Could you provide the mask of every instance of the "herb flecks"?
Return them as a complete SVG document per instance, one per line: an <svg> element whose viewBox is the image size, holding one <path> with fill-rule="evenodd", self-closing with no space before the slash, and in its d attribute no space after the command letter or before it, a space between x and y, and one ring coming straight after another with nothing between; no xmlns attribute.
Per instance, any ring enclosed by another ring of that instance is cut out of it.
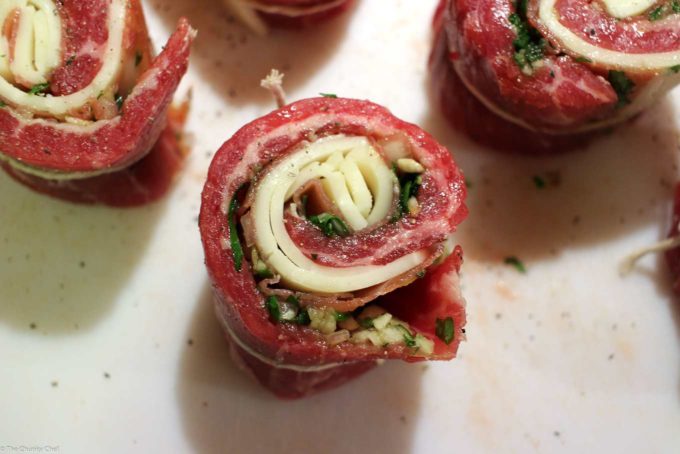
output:
<svg viewBox="0 0 680 454"><path fill-rule="evenodd" d="M533 182L536 188L538 189L542 189L546 187L546 183L544 179L540 176L539 175L535 175L534 177L533 175Z"/></svg>
<svg viewBox="0 0 680 454"><path fill-rule="evenodd" d="M298 298L293 295L289 295L285 301L280 301L275 295L271 295L265 299L264 306L273 322L289 323L301 325L309 325L311 321L308 312L306 308L301 308Z"/></svg>
<svg viewBox="0 0 680 454"><path fill-rule="evenodd" d="M527 19L527 4L526 0L519 0L516 4L516 12L509 16L509 21L514 28L517 35L516 39L513 41L514 53L513 57L515 62L525 74L529 75L532 73L536 63L544 58L544 50L546 43L538 30L531 26Z"/></svg>
<svg viewBox="0 0 680 454"><path fill-rule="evenodd" d="M402 333L403 338L404 342L407 347L412 348L416 347L416 342L414 336L410 331L409 329L402 325L397 325L397 327Z"/></svg>
<svg viewBox="0 0 680 454"><path fill-rule="evenodd" d="M308 325L312 322L306 309L300 309L300 310L295 318L294 322L297 324L302 325Z"/></svg>
<svg viewBox="0 0 680 454"><path fill-rule="evenodd" d="M239 240L235 217L239 207L239 203L235 193L231 201L228 213L228 222L230 242L235 269L239 272L241 271L244 254Z"/></svg>
<svg viewBox="0 0 680 454"><path fill-rule="evenodd" d="M630 95L636 84L622 71L614 70L610 70L608 74L608 79L616 93L618 98L617 108L619 108L631 103Z"/></svg>
<svg viewBox="0 0 680 454"><path fill-rule="evenodd" d="M399 176L397 163L393 163L392 169L394 176L395 182L399 184L399 200L395 212L391 218L391 222L396 222L406 215L410 214L417 215L418 209L417 197L419 189L422 184L422 173L403 173ZM412 198L413 202L409 203Z"/></svg>
<svg viewBox="0 0 680 454"><path fill-rule="evenodd" d="M448 317L444 319L437 318L435 325L435 335L448 345L451 343L454 338L454 323L452 317Z"/></svg>
<svg viewBox="0 0 680 454"><path fill-rule="evenodd" d="M31 95L42 96L46 96L46 92L49 88L50 86L49 82L38 84L37 84L32 87L27 94Z"/></svg>
<svg viewBox="0 0 680 454"><path fill-rule="evenodd" d="M335 94L331 93L319 93L319 95L326 98L330 98L335 99L339 97Z"/></svg>
<svg viewBox="0 0 680 454"><path fill-rule="evenodd" d="M656 21L662 18L664 14L664 6L662 5L651 10L649 14L648 15L650 21Z"/></svg>
<svg viewBox="0 0 680 454"><path fill-rule="evenodd" d="M504 259L504 263L507 265L513 266L519 273L526 274L527 270L525 266L522 261L515 256L509 256Z"/></svg>
<svg viewBox="0 0 680 454"><path fill-rule="evenodd" d="M281 310L278 299L273 295L268 297L265 301L265 306L271 318L277 322L281 320Z"/></svg>
<svg viewBox="0 0 680 454"><path fill-rule="evenodd" d="M657 21L665 18L671 14L680 13L680 0L673 0L667 3L657 6L650 10L647 16L650 21Z"/></svg>
<svg viewBox="0 0 680 454"><path fill-rule="evenodd" d="M311 216L308 218L310 222L321 230L326 236L331 237L336 236L345 237L350 234L349 228L347 226L339 217L326 213L320 213L322 214Z"/></svg>
<svg viewBox="0 0 680 454"><path fill-rule="evenodd" d="M360 326L367 329L369 328L373 328L374 326L373 322L374 318L368 317L364 317L366 318L360 318L359 321Z"/></svg>
<svg viewBox="0 0 680 454"><path fill-rule="evenodd" d="M669 71L676 74L680 72L680 64L678 65L676 65L669 67Z"/></svg>
<svg viewBox="0 0 680 454"><path fill-rule="evenodd" d="M348 319L351 315L350 313L344 312L335 312L335 317L336 321L344 321Z"/></svg>

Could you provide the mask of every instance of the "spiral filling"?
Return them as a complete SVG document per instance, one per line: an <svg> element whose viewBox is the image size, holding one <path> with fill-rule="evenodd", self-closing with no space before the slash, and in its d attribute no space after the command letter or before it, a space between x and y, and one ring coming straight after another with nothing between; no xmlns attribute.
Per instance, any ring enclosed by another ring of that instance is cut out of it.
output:
<svg viewBox="0 0 680 454"><path fill-rule="evenodd" d="M658 52L633 52L622 49L608 48L602 45L596 40L599 29L590 28L589 34L593 39L586 38L565 21L568 3L563 0L539 0L538 13L539 24L545 27L560 44L571 53L586 57L593 62L614 68L657 71L666 70L680 64L680 48L675 47L669 50ZM677 26L678 14L677 7L666 7L665 2L657 7L658 1L646 0L635 1L603 0L607 14L622 21L599 24L608 29L620 28L622 33L628 28L630 32L637 40L644 41L645 34L655 32L664 33L668 31L677 37ZM593 8L592 4L587 7Z"/></svg>
<svg viewBox="0 0 680 454"><path fill-rule="evenodd" d="M61 23L58 11L53 3L47 0L7 0L0 5L0 24L2 24L2 33L0 37L0 76L14 85L29 89L36 85L46 83L50 74L61 62Z"/></svg>
<svg viewBox="0 0 680 454"><path fill-rule="evenodd" d="M76 55L65 56L62 18L59 3L52 0L4 0L0 6L0 23L1 27L0 42L0 99L6 104L20 108L23 113L52 118L64 121L77 117L81 121L113 116L109 114L97 114L97 109L92 106L102 100L103 95L113 97L111 90L115 88L121 75L125 54L123 49L127 10L126 0L113 0L109 2L106 26L108 37L104 43L91 42L85 51L102 63L92 80L83 88L72 93L56 96L50 93L51 76L58 67L71 64ZM95 111L86 116L82 113L84 109L88 112Z"/></svg>
<svg viewBox="0 0 680 454"><path fill-rule="evenodd" d="M423 263L430 254L423 250L412 252L384 265L367 265L344 267L332 267L319 264L303 253L293 241L286 229L284 213L287 207L297 214L297 207L292 200L295 193L312 181L319 181L325 195L332 203L338 214L322 213L307 219L323 228L330 223L331 232L345 235L375 226L388 219L399 193L398 183L392 170L367 138L338 135L323 138L305 145L281 161L263 177L257 185L251 211L255 229L254 241L260 258L281 280L289 288L309 292L328 294L352 292L374 286L394 278Z"/></svg>

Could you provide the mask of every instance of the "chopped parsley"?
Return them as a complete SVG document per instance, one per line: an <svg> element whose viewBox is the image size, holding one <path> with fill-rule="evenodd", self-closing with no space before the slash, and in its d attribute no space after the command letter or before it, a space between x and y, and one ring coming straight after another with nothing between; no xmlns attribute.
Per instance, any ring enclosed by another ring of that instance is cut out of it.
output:
<svg viewBox="0 0 680 454"><path fill-rule="evenodd" d="M542 189L546 187L546 184L545 180L540 176L536 175L534 176L533 177L533 182L537 189Z"/></svg>
<svg viewBox="0 0 680 454"><path fill-rule="evenodd" d="M143 58L143 56L141 52L139 51L137 51L135 55L135 67L138 67L141 62Z"/></svg>
<svg viewBox="0 0 680 454"><path fill-rule="evenodd" d="M287 297L286 302L296 307L299 307L299 299L293 295L291 295Z"/></svg>
<svg viewBox="0 0 680 454"><path fill-rule="evenodd" d="M318 215L312 216L308 218L311 223L320 229L327 237L338 236L344 237L349 236L350 232L346 224L339 217L326 213L322 213Z"/></svg>
<svg viewBox="0 0 680 454"><path fill-rule="evenodd" d="M310 321L309 316L306 309L300 309L300 302L294 295L290 295L285 302L281 303L275 295L270 295L264 302L264 306L272 319L273 320L278 322L293 323L300 325L309 325Z"/></svg>
<svg viewBox="0 0 680 454"><path fill-rule="evenodd" d="M311 321L308 313L306 309L300 307L298 298L293 295L289 295L284 302L280 302L276 296L272 295L265 300L265 307L272 319L277 322L291 323L301 325L309 325Z"/></svg>
<svg viewBox="0 0 680 454"><path fill-rule="evenodd" d="M329 93L319 93L319 95L326 98L330 98L335 99L339 97L335 94Z"/></svg>
<svg viewBox="0 0 680 454"><path fill-rule="evenodd" d="M676 13L680 13L680 0L671 0L673 1L661 5L654 8L648 13L648 19L651 21L657 21L665 17L669 14Z"/></svg>
<svg viewBox="0 0 680 454"><path fill-rule="evenodd" d="M405 326L401 325L397 325L397 327L402 333L405 345L410 348L416 347L416 342L413 335Z"/></svg>
<svg viewBox="0 0 680 454"><path fill-rule="evenodd" d="M656 21L662 18L664 11L664 6L662 5L654 9L650 11L650 12L648 16L650 21Z"/></svg>
<svg viewBox="0 0 680 454"><path fill-rule="evenodd" d="M242 267L242 262L244 257L243 250L239 241L235 218L236 212L240 206L235 194L231 201L228 213L228 223L230 242L234 264L236 271L240 272Z"/></svg>
<svg viewBox="0 0 680 454"><path fill-rule="evenodd" d="M350 316L350 314L346 312L335 312L334 316L335 316L336 321L343 321L347 320Z"/></svg>
<svg viewBox="0 0 680 454"><path fill-rule="evenodd" d="M265 306L272 319L276 321L281 321L281 310L277 297L272 295L268 297L265 301Z"/></svg>
<svg viewBox="0 0 680 454"><path fill-rule="evenodd" d="M294 320L294 322L300 325L308 325L312 322L306 309L301 309L298 313Z"/></svg>
<svg viewBox="0 0 680 454"><path fill-rule="evenodd" d="M72 55L66 60L65 65L68 66L72 65L76 58L76 56L74 55Z"/></svg>
<svg viewBox="0 0 680 454"><path fill-rule="evenodd" d="M396 165L393 165L393 170L395 177L399 183L400 192L399 199L395 212L390 221L394 223L410 212L408 205L408 203L411 197L416 197L418 193L419 189L422 184L422 174L408 173L401 176L397 176Z"/></svg>
<svg viewBox="0 0 680 454"><path fill-rule="evenodd" d="M504 259L504 263L507 265L513 266L517 271L525 275L527 271L525 266L521 260L514 256L511 256Z"/></svg>
<svg viewBox="0 0 680 454"><path fill-rule="evenodd" d="M452 317L448 317L445 319L436 318L435 333L438 338L439 338L448 345L451 343L454 337L454 323Z"/></svg>
<svg viewBox="0 0 680 454"><path fill-rule="evenodd" d="M623 107L631 102L630 95L636 84L632 80L628 78L624 71L610 70L608 74L608 79L616 93L618 98L617 108Z"/></svg>
<svg viewBox="0 0 680 454"><path fill-rule="evenodd" d="M3 108L7 106L7 105L4 101L0 100L0 108Z"/></svg>
<svg viewBox="0 0 680 454"><path fill-rule="evenodd" d="M532 69L534 63L543 59L546 42L543 38L538 30L531 26L527 19L527 0L519 0L516 4L516 12L509 16L509 21L515 29L517 36L513 42L513 46L515 51L513 57L516 63L523 71Z"/></svg>
<svg viewBox="0 0 680 454"><path fill-rule="evenodd" d="M680 71L680 63L679 65L675 65L670 67L669 70L674 73L679 73Z"/></svg>
<svg viewBox="0 0 680 454"><path fill-rule="evenodd" d="M50 84L47 82L45 83L37 84L32 87L29 91L28 94L30 95L45 96L45 92L49 89Z"/></svg>
<svg viewBox="0 0 680 454"><path fill-rule="evenodd" d="M584 56L581 56L574 58L574 61L578 63L592 63L592 60L589 58Z"/></svg>
<svg viewBox="0 0 680 454"><path fill-rule="evenodd" d="M426 274L426 271L424 270L420 270L422 271L417 272L416 276L419 278L424 278Z"/></svg>
<svg viewBox="0 0 680 454"><path fill-rule="evenodd" d="M359 324L364 328L371 328L374 326L373 321L375 319L368 317L367 317L359 320Z"/></svg>

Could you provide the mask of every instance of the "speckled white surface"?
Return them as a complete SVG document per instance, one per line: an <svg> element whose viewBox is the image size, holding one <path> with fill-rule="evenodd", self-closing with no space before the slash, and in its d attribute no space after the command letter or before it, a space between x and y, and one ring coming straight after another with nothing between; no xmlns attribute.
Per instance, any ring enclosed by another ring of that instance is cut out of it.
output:
<svg viewBox="0 0 680 454"><path fill-rule="evenodd" d="M680 452L680 300L671 296L664 261L646 257L635 272L623 280L617 273L618 262L631 250L663 237L667 226L672 183L677 179L679 90L652 111L581 152L539 160L484 151L448 129L428 94L426 64L430 38L429 23L436 1L363 1L344 17L310 31L273 33L267 38L254 38L219 12L220 0L153 0L144 4L156 44L164 42L178 16L186 14L200 31L190 71L182 90L192 87L194 98L189 128L195 139L191 157L173 192L161 203L134 211L75 206L36 195L0 175L0 452L16 452L22 446L67 453L176 452L228 453L479 452ZM458 234L466 252L463 281L469 311L468 339L455 362L424 365L391 363L339 389L297 402L279 402L234 368L211 310L209 290L196 222L201 187L212 153L242 124L272 109L272 102L257 82L272 66L285 71L290 100L328 92L383 103L401 118L418 123L449 147L472 183L468 202L472 213ZM559 171L560 185L537 190L532 177ZM525 276L502 264L505 256L517 255L529 269Z"/></svg>

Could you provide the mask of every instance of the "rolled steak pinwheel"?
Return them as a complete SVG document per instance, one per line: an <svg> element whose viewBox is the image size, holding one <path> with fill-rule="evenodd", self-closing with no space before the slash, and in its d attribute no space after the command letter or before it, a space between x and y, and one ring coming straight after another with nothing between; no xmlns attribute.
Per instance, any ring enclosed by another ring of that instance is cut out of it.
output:
<svg viewBox="0 0 680 454"><path fill-rule="evenodd" d="M447 150L417 126L401 121L384 108L367 101L321 97L294 102L246 125L220 148L211 165L203 193L199 224L208 268L213 283L216 311L226 333L234 358L277 396L292 398L336 386L372 368L381 359L398 359L410 361L453 359L464 335L465 312L458 279L463 254L450 237L467 214L464 179Z"/></svg>
<svg viewBox="0 0 680 454"><path fill-rule="evenodd" d="M352 4L353 0L223 0L224 4L244 23L256 32L262 34L267 32L267 24L271 25L294 28L311 26L342 13Z"/></svg>
<svg viewBox="0 0 680 454"><path fill-rule="evenodd" d="M432 79L445 112L453 124L487 145L524 151L547 151L580 143L595 131L626 121L643 111L680 81L680 1L568 0L442 0L435 18L436 39L431 60Z"/></svg>
<svg viewBox="0 0 680 454"><path fill-rule="evenodd" d="M187 68L190 48L195 32L185 19L181 19L176 30L160 54L154 59L140 0L3 0L0 7L0 159L4 169L19 181L41 192L76 202L95 203L123 206L143 204L161 196L168 187L182 157L176 137L178 128L183 122L183 112L174 112L169 121L167 113L173 95Z"/></svg>

